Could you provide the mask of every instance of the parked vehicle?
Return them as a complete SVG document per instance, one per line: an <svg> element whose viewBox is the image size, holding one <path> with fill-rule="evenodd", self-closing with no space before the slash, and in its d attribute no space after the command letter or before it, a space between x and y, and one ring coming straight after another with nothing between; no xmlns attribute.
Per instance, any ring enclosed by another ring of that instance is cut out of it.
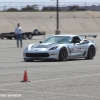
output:
<svg viewBox="0 0 100 100"><path fill-rule="evenodd" d="M22 38L24 39L28 39L26 38L31 39L32 39L33 36L41 35L45 36L45 32L44 31L40 31L37 29L36 29L32 32L23 32L22 34ZM7 38L5 39L14 39L12 38L16 39L16 36L14 32L11 32L7 33L1 33L0 36L1 39Z"/></svg>

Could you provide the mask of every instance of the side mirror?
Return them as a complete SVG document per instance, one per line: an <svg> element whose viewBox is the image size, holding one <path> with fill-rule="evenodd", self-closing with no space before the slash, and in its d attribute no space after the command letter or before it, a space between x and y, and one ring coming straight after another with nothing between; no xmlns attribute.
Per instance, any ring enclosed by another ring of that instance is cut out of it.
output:
<svg viewBox="0 0 100 100"><path fill-rule="evenodd" d="M39 43L42 43L42 41L39 41Z"/></svg>

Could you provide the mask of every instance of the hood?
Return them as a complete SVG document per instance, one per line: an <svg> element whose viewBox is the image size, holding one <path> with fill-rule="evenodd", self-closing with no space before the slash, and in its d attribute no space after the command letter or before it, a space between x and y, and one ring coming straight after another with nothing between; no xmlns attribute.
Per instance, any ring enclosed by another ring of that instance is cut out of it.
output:
<svg viewBox="0 0 100 100"><path fill-rule="evenodd" d="M60 45L57 43L42 43L40 44L36 44L31 46L31 50L33 48L48 48Z"/></svg>

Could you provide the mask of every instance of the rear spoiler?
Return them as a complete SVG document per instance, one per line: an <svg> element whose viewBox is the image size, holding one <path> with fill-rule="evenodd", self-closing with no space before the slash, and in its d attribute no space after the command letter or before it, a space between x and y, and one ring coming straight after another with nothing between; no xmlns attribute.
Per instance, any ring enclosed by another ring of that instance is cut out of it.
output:
<svg viewBox="0 0 100 100"><path fill-rule="evenodd" d="M96 35L92 35L89 34L85 35L78 35L80 36L84 36L86 40L86 37L92 37L96 38L98 36Z"/></svg>

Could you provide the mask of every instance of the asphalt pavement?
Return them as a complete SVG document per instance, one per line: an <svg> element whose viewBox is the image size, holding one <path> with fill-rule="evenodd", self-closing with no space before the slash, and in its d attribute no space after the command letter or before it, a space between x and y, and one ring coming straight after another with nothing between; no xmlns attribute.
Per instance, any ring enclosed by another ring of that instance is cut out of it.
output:
<svg viewBox="0 0 100 100"><path fill-rule="evenodd" d="M97 38L90 38L95 40L97 44L97 51L96 55L93 60L76 59L67 61L60 62L58 61L44 61L24 62L23 59L23 50L25 46L31 43L36 43L44 39L40 36L32 38L34 39L28 40L23 40L23 48L17 48L16 45L16 40L11 40L3 39L5 40L0 39L0 100L100 100L100 33L94 33L98 35ZM27 71L27 75L28 79L29 82L20 82L23 81L24 73L25 69ZM50 35L46 35L47 38Z"/></svg>

